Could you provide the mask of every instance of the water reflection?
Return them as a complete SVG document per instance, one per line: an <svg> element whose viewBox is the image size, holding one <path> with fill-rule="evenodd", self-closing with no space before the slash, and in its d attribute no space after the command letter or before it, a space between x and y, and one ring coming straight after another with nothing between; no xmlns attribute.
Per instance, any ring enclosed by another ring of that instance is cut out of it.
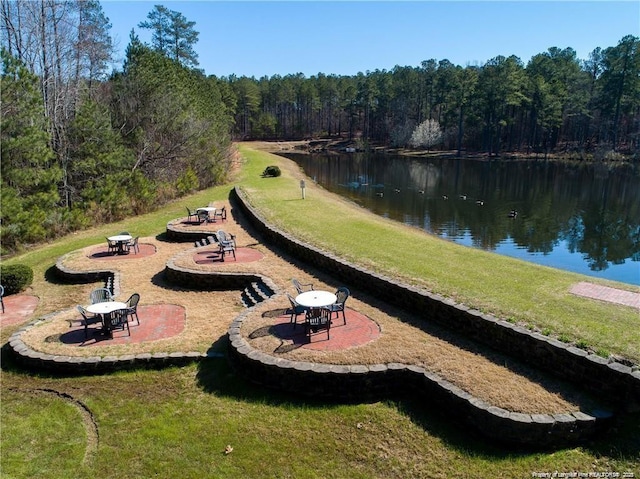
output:
<svg viewBox="0 0 640 479"><path fill-rule="evenodd" d="M637 169L630 166L582 165L529 161L491 161L436 159L415 159L386 155L351 154L345 155L309 155L289 154L307 173L326 189L349 198L379 215L421 228L464 245L476 247L546 265L590 275L640 285L640 175Z"/></svg>

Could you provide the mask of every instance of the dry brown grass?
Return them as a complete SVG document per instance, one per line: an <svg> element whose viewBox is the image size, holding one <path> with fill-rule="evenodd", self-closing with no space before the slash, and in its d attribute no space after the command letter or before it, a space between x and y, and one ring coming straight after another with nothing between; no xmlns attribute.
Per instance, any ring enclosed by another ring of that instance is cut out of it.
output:
<svg viewBox="0 0 640 479"><path fill-rule="evenodd" d="M317 289L333 290L339 285L323 273L302 265L262 244L230 215L222 229L236 235L238 246L256 248L264 254L264 259L252 263L196 264L193 259L194 248L191 243L167 243L151 237L141 238L140 242L155 245L157 253L148 258L114 260L98 262L89 258L96 245L71 253L64 264L73 270L94 270L103 266L120 270L120 299L125 300L133 291L141 294L143 304L179 304L186 308L186 325L184 331L175 337L147 343L121 346L104 344L83 348L47 339L68 331L68 319L77 316L71 308L88 297L88 293L95 285L73 286L73 292L65 300L49 301L49 306L61 310L48 321L23 335L24 341L34 349L54 354L74 356L101 356L148 352L205 351L212 347L221 349L229 324L243 311L239 291L207 292L185 290L165 284L162 273L169 258L179 266L201 271L222 270L259 273L272 279L281 291L271 299L255 307L243 324L242 333L253 347L275 356L296 360L338 364L373 364L394 362L419 365L439 375L486 402L513 411L527 413L557 413L589 408L588 400L568 387L506 357L459 338L449 332L424 324L411 315L381 303L361 292L349 299L348 306L366 315L381 327L381 336L376 340L362 346L339 351L316 351L303 348L287 347L280 338L269 334L250 339L251 332L271 326L273 321L268 312L289 307L284 291L293 292L291 278L314 283ZM220 224L207 225L211 231L218 230Z"/></svg>

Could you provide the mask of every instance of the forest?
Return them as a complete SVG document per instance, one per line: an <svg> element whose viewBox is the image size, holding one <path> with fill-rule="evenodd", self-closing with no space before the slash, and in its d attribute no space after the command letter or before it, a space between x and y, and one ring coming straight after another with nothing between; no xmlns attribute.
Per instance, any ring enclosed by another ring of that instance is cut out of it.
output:
<svg viewBox="0 0 640 479"><path fill-rule="evenodd" d="M477 151L493 157L507 152L556 154L587 161L637 160L640 143L640 38L627 34L615 45L595 49L585 61L577 58L575 50L552 47L524 63L518 56L496 56L480 66L457 66L446 60L427 59L417 66L403 66L349 76L288 74L262 78L208 75L198 67L196 22L157 4L137 26L152 31L151 44L143 43L132 29L122 65L114 66L114 52L109 23L98 0L2 0L0 16L1 46L1 190L0 235L2 255L84 228L151 211L160 205L194 191L224 182L232 165L234 140L266 139L271 140L330 138L349 140L362 149L372 144L400 148L410 146L462 153Z"/></svg>

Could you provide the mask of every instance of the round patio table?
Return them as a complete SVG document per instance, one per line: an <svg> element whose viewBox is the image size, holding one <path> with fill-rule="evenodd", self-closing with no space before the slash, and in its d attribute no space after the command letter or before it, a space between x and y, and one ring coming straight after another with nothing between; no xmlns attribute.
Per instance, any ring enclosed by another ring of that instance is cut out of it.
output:
<svg viewBox="0 0 640 479"><path fill-rule="evenodd" d="M214 213L218 209L215 207L200 207L196 209L196 212L200 212L201 211L209 213L209 214Z"/></svg>
<svg viewBox="0 0 640 479"><path fill-rule="evenodd" d="M85 307L87 311L93 314L97 314L102 316L106 314L109 314L117 310L124 309L128 308L127 304L123 302L109 301L91 304Z"/></svg>
<svg viewBox="0 0 640 479"><path fill-rule="evenodd" d="M200 218L201 214L206 213L206 222L213 222L215 219L215 213L217 209L218 208L214 207L209 206L207 207L200 207L196 209L196 212Z"/></svg>
<svg viewBox="0 0 640 479"><path fill-rule="evenodd" d="M315 309L320 308L334 304L337 300L336 295L330 292L319 290L320 291L313 290L299 294L295 299L296 303L302 306Z"/></svg>
<svg viewBox="0 0 640 479"><path fill-rule="evenodd" d="M128 250L124 247L134 238L130 235L114 235L114 236L107 237L108 241L117 243L118 247L118 254L123 254L128 253Z"/></svg>
<svg viewBox="0 0 640 479"><path fill-rule="evenodd" d="M111 314L117 310L128 309L128 305L124 302L108 301L96 303L84 307L89 313L100 315L102 322L102 331L104 335L111 337L112 333L109 328L108 323Z"/></svg>

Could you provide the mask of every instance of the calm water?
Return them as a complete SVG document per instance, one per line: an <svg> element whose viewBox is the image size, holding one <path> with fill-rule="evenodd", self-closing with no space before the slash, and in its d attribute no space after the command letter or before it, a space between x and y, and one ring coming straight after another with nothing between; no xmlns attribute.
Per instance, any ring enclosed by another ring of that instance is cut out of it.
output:
<svg viewBox="0 0 640 479"><path fill-rule="evenodd" d="M341 155L286 155L302 166L306 174L328 190L344 196L382 216L420 228L463 245L480 248L544 265L602 278L640 285L640 172L631 166L611 168L601 165L581 166L542 162L488 161L444 159L417 160L394 156L357 153Z"/></svg>

